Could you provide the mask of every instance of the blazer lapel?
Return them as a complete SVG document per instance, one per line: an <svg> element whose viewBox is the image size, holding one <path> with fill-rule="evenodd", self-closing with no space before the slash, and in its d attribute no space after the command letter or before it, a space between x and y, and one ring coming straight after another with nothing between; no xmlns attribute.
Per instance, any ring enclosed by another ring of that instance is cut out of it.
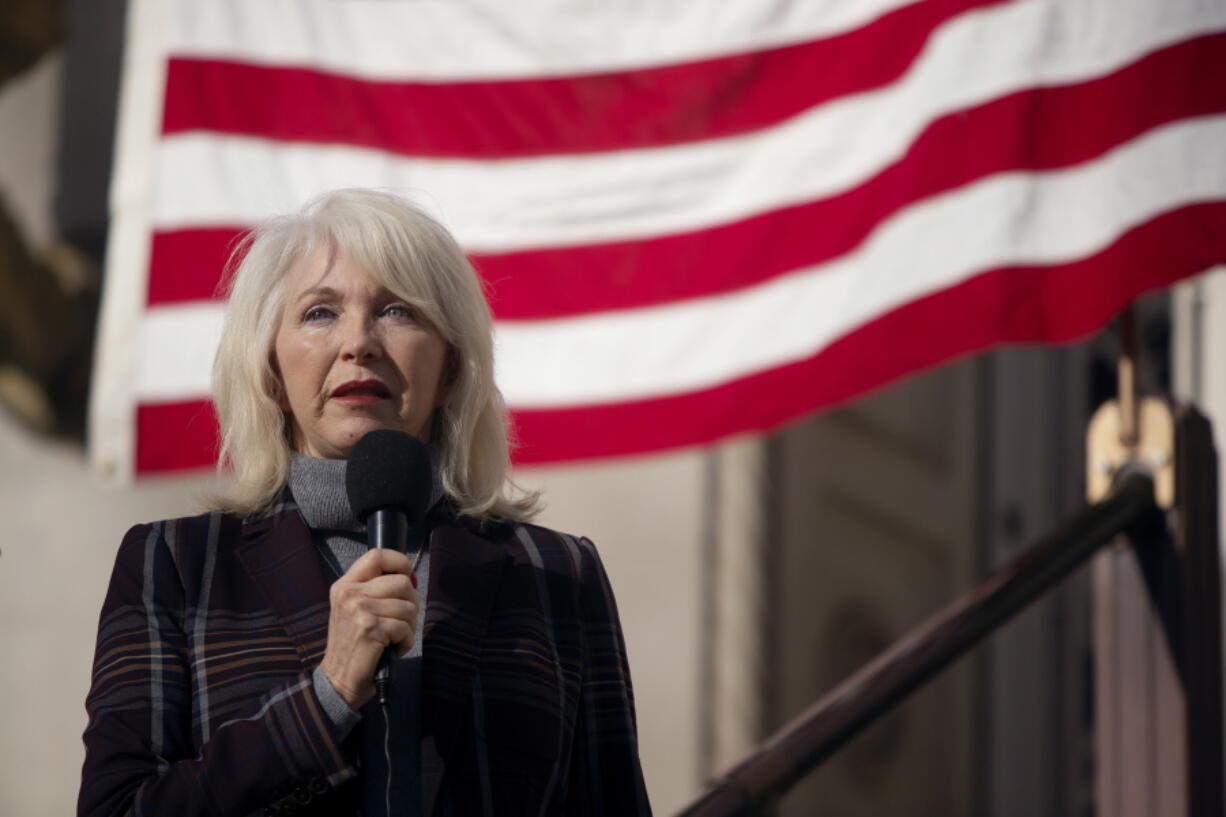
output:
<svg viewBox="0 0 1226 817"><path fill-rule="evenodd" d="M507 551L497 544L465 529L459 521L448 520L433 529L430 541L430 565L426 612L423 627L422 701L427 702L423 709L423 814L432 814L448 758L454 749L460 728L472 721L466 716L471 706L474 674L499 586L508 561Z"/></svg>
<svg viewBox="0 0 1226 817"><path fill-rule="evenodd" d="M305 667L315 666L321 658L325 647L329 609L328 582L308 528L292 500L283 500L266 516L244 520L240 542L235 551L238 558L288 632Z"/></svg>

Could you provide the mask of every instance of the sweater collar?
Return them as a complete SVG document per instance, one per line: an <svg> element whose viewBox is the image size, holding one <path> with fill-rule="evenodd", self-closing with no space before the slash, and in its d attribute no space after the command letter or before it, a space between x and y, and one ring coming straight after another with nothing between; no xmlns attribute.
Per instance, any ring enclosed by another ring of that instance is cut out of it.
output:
<svg viewBox="0 0 1226 817"><path fill-rule="evenodd" d="M348 500L345 480L347 461L320 458L294 453L290 465L288 484L301 514L309 527L313 529L360 531L363 527L357 519Z"/></svg>

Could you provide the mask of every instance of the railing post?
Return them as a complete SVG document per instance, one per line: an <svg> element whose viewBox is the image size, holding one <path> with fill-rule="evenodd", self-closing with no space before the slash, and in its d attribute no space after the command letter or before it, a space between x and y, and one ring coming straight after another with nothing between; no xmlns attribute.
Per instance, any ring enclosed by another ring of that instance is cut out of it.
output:
<svg viewBox="0 0 1226 817"><path fill-rule="evenodd" d="M1092 564L1094 685L1095 788L1096 814L1114 817L1179 817L1187 814L1184 700L1176 665L1160 612L1179 594L1170 588L1175 576L1170 545L1154 548L1130 548L1122 535L1114 546L1103 549ZM1165 469L1156 494L1160 506L1168 509L1174 506L1174 420L1168 404L1154 397L1129 406L1113 401L1101 406L1091 421L1087 433L1087 493L1092 502L1100 497L1116 469L1144 454L1152 466ZM1163 588L1150 599L1147 584Z"/></svg>
<svg viewBox="0 0 1226 817"><path fill-rule="evenodd" d="M1217 504L1217 465L1209 423L1193 408L1180 408L1172 415L1145 399L1153 412L1141 412L1139 439L1129 447L1128 455L1147 459L1155 469L1168 468L1173 459L1172 496L1165 501L1159 488L1159 504L1174 510L1173 541L1158 547L1115 547L1098 554L1093 567L1095 687L1096 812L1113 817L1224 817L1221 604ZM1091 491L1096 470L1104 473L1116 464L1103 443L1125 423L1109 403L1090 425Z"/></svg>
<svg viewBox="0 0 1226 817"><path fill-rule="evenodd" d="M1188 815L1222 817L1226 811L1226 790L1224 786L1222 633L1217 458L1210 425L1202 414L1190 407L1177 412L1175 435L1177 514L1174 542L1181 561L1180 581L1183 617L1180 635L1185 696L1188 714L1186 735Z"/></svg>

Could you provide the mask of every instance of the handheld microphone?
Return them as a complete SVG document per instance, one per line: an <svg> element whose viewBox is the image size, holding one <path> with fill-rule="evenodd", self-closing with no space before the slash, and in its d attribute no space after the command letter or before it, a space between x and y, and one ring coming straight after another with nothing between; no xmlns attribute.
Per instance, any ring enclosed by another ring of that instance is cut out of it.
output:
<svg viewBox="0 0 1226 817"><path fill-rule="evenodd" d="M429 456L424 445L416 438L404 432L382 428L365 434L352 449L346 469L346 488L350 504L358 520L366 524L369 547L391 548L404 552L410 530L421 523L428 506L432 488L432 476ZM388 681L395 656L393 647L389 647L382 657L374 679L380 705L386 707Z"/></svg>

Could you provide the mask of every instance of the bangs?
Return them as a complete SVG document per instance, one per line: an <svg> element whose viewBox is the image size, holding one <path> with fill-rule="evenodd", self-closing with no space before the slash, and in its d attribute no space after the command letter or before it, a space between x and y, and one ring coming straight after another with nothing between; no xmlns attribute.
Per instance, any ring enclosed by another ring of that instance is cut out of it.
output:
<svg viewBox="0 0 1226 817"><path fill-rule="evenodd" d="M467 263L458 247L451 241L442 242L428 230L423 230L419 220L408 222L400 212L390 212L371 203L348 201L344 207L330 201L307 216L302 225L303 233L298 258L322 250L327 252L329 268L340 254L365 271L374 281L415 308L449 345L456 341L456 327L452 326L444 306L448 295L439 284L447 280L447 264L440 264L440 256L455 255L462 265Z"/></svg>

